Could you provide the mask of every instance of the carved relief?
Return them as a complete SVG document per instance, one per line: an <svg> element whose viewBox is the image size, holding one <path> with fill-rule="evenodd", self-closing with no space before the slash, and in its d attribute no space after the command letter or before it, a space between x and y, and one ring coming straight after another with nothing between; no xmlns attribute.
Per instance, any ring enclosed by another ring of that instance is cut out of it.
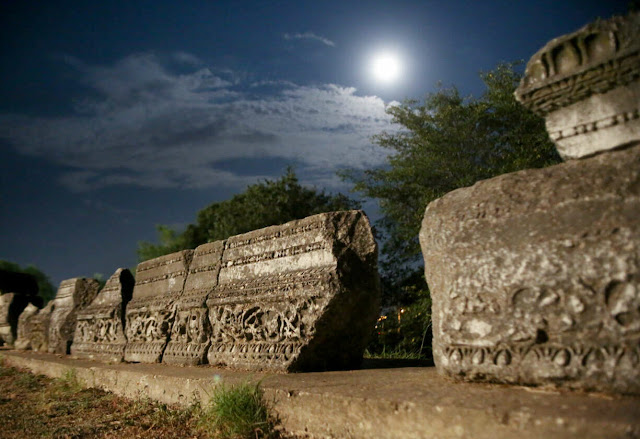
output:
<svg viewBox="0 0 640 439"><path fill-rule="evenodd" d="M144 362L160 362L167 344L176 313L176 302L183 294L184 284L194 250L185 250L146 261L138 265L132 299L127 306L125 330L127 341L124 356L125 361Z"/></svg>
<svg viewBox="0 0 640 439"><path fill-rule="evenodd" d="M444 373L466 380L486 380L535 385L542 384L611 392L640 393L640 368L636 367L640 342L640 195L636 187L640 177L640 147L636 146L542 169L521 171L478 182L472 187L455 190L427 206L420 235L425 264L425 272L433 303L433 343L436 366Z"/></svg>
<svg viewBox="0 0 640 439"><path fill-rule="evenodd" d="M515 93L517 99L524 105L546 119L547 131L556 145L561 156L566 159L575 159L610 150L640 139L640 38L640 13L632 13L625 17L616 17L590 24L571 34L554 39L532 57L527 66L524 77Z"/></svg>
<svg viewBox="0 0 640 439"><path fill-rule="evenodd" d="M184 292L176 303L177 314L170 335L170 340L164 353L163 362L172 364L191 365L201 364L205 362L210 343L211 327L207 315L206 302L207 296L217 285L224 244L223 240L199 246L194 252L185 283Z"/></svg>
<svg viewBox="0 0 640 439"><path fill-rule="evenodd" d="M207 304L211 329L211 345L208 355L209 363L248 369L265 369L281 371L352 367L359 361L366 342L366 337L375 322L379 293L376 262L377 250L367 219L360 211L323 214L233 237L226 241L217 286L208 296ZM358 279L353 278L352 273L358 273Z"/></svg>
<svg viewBox="0 0 640 439"><path fill-rule="evenodd" d="M134 279L129 270L120 268L108 279L104 287L88 307L78 313L76 330L71 348L71 353L76 356L117 362L122 361L126 342L124 331L124 314L127 304L131 298L134 283Z"/></svg>
<svg viewBox="0 0 640 439"><path fill-rule="evenodd" d="M530 109L543 115L558 108L566 107L572 103L583 100L593 93L602 93L636 79L640 76L640 44L637 39L639 24L639 14L631 14L627 17L616 17L590 24L575 32L552 40L532 57L528 64L521 84L516 93L518 100Z"/></svg>
<svg viewBox="0 0 640 439"><path fill-rule="evenodd" d="M99 284L97 280L84 278L73 278L61 282L55 298L53 301L54 306L49 324L48 341L48 351L52 353L69 354L71 345L73 341L76 324L77 313L87 307L95 297L98 292Z"/></svg>

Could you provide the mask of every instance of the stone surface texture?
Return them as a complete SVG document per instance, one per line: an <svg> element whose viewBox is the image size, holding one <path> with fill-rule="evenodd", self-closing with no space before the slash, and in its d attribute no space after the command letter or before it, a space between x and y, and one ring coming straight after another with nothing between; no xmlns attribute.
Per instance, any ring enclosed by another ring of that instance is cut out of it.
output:
<svg viewBox="0 0 640 439"><path fill-rule="evenodd" d="M49 329L52 313L55 307L54 301L52 300L42 309L30 317L26 316L25 320L26 324L23 329L29 341L30 348L35 351L44 352L48 352L49 340ZM27 344L26 340L24 341L19 338L17 342L23 345ZM19 325L23 324L19 321Z"/></svg>
<svg viewBox="0 0 640 439"><path fill-rule="evenodd" d="M628 16L596 21L573 33L552 40L533 56L527 65L526 72L516 93L517 99L533 111L545 117L547 129L561 156L566 159L586 157L602 151L607 151L640 139L640 13L633 13Z"/></svg>
<svg viewBox="0 0 640 439"><path fill-rule="evenodd" d="M212 330L208 360L210 364L249 369L288 371L354 368L358 366L379 311L380 288L377 267L377 247L367 217L360 211L326 213L232 237L225 242L218 284L206 301Z"/></svg>
<svg viewBox="0 0 640 439"><path fill-rule="evenodd" d="M211 330L206 305L207 296L212 292L217 285L224 246L224 241L217 241L202 245L195 249L186 280L183 294L176 301L176 315L171 332L170 340L165 350L162 361L165 363L185 365L194 365L206 363L206 355L210 345Z"/></svg>
<svg viewBox="0 0 640 439"><path fill-rule="evenodd" d="M427 206L420 234L426 277L433 299L434 356L439 372L466 380L483 380L537 385L544 384L607 392L640 393L640 145L542 169L521 171L478 182L474 186L455 190Z"/></svg>
<svg viewBox="0 0 640 439"><path fill-rule="evenodd" d="M31 349L31 327L32 329L31 319L41 310L33 304L28 304L20 315L18 320L17 337L15 344L15 349L24 350Z"/></svg>
<svg viewBox="0 0 640 439"><path fill-rule="evenodd" d="M52 302L53 308L50 317L48 336L48 350L50 353L69 354L75 331L77 313L87 307L96 296L100 286L98 281L94 279L84 278L72 278L61 282L55 298Z"/></svg>
<svg viewBox="0 0 640 439"><path fill-rule="evenodd" d="M193 250L184 250L140 263L136 271L136 281L133 292L133 296L126 309L126 319L125 332L127 340L124 357L125 361L154 363L160 362L168 342L176 314L176 302L182 294L189 267L193 254Z"/></svg>
<svg viewBox="0 0 640 439"><path fill-rule="evenodd" d="M71 347L71 355L118 362L123 359L126 342L124 331L125 313L126 305L131 299L135 280L128 269L120 268L107 280L105 285L88 307L77 313L76 329Z"/></svg>

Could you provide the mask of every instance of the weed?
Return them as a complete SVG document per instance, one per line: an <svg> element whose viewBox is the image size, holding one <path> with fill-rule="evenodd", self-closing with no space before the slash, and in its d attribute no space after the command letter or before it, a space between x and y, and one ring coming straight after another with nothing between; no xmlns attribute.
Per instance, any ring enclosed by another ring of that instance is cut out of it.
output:
<svg viewBox="0 0 640 439"><path fill-rule="evenodd" d="M54 380L53 390L66 395L78 393L84 388L83 384L79 378L77 377L77 373L76 369L72 368L66 371L62 376Z"/></svg>
<svg viewBox="0 0 640 439"><path fill-rule="evenodd" d="M275 420L269 416L269 408L264 399L264 394L259 383L245 382L231 386L220 384L215 388L209 404L202 409L198 425L203 430L217 438L226 439L242 439L275 438L277 434L274 428Z"/></svg>
<svg viewBox="0 0 640 439"><path fill-rule="evenodd" d="M419 353L415 352L410 352L400 349L391 350L387 351L385 346L381 352L377 353L372 353L368 350L365 350L364 354L364 358L383 359L405 359L403 360L412 359L422 359L423 357Z"/></svg>

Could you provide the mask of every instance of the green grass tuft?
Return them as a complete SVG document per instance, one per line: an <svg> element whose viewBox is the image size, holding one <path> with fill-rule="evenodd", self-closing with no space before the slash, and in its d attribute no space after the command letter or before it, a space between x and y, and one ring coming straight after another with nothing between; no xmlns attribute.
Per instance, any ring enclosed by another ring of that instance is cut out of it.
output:
<svg viewBox="0 0 640 439"><path fill-rule="evenodd" d="M233 386L221 384L216 387L208 405L203 408L199 421L199 427L216 438L225 439L240 439L273 438L277 437L277 433L274 428L275 420L269 416L269 408L264 399L264 394L259 383L244 382Z"/></svg>
<svg viewBox="0 0 640 439"><path fill-rule="evenodd" d="M72 368L66 371L62 376L54 380L53 386L53 390L62 394L74 394L82 391L84 387L82 381L77 377L77 373L76 369Z"/></svg>

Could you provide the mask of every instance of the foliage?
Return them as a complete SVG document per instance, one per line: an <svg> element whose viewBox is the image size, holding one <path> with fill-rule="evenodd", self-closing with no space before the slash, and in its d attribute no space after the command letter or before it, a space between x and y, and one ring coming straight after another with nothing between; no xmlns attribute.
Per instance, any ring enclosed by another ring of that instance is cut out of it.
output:
<svg viewBox="0 0 640 439"><path fill-rule="evenodd" d="M42 297L45 304L55 297L56 291L54 287L47 276L35 266L30 265L22 269L18 264L3 260L0 260L0 269L13 272L26 273L35 277L38 287L38 295Z"/></svg>
<svg viewBox="0 0 640 439"><path fill-rule="evenodd" d="M213 203L198 212L196 223L188 226L183 232L179 232L165 225L157 225L159 244L140 242L138 248L138 258L142 261L184 249L194 248L203 243L225 239L232 236L272 225L282 224L295 219L300 219L317 213L358 208L359 204L342 194L332 195L300 185L294 171L289 167L285 174L276 181L267 180L248 186L245 191L229 200Z"/></svg>
<svg viewBox="0 0 640 439"><path fill-rule="evenodd" d="M230 387L220 384L216 387L208 406L204 408L199 423L200 427L216 438L227 439L238 439L269 438L278 436L274 428L275 420L269 416L269 409L264 399L264 395L259 383L255 384L244 382Z"/></svg>
<svg viewBox="0 0 640 439"><path fill-rule="evenodd" d="M381 316L375 327L373 336L367 350L368 356L379 358L416 358L431 359L430 349L431 341L430 331L431 311L431 301L428 289L423 281L424 287L420 288L413 285L402 286L403 298L409 305L399 305L392 307L386 315Z"/></svg>
<svg viewBox="0 0 640 439"><path fill-rule="evenodd" d="M493 71L479 73L487 89L479 98L462 97L456 87L442 88L426 96L423 103L416 100L406 100L402 104L388 107L387 112L400 127L399 131L381 133L373 137L373 142L391 151L387 166L362 172L351 170L341 173L342 177L354 184L353 189L367 197L378 199L384 217L380 223L384 232L384 268L389 272L397 272L419 260L418 234L425 207L430 202L457 188L469 186L479 180L527 168L538 168L559 162L559 157L545 130L543 119L530 112L515 100L513 93L522 75L515 70L516 63L501 63Z"/></svg>

